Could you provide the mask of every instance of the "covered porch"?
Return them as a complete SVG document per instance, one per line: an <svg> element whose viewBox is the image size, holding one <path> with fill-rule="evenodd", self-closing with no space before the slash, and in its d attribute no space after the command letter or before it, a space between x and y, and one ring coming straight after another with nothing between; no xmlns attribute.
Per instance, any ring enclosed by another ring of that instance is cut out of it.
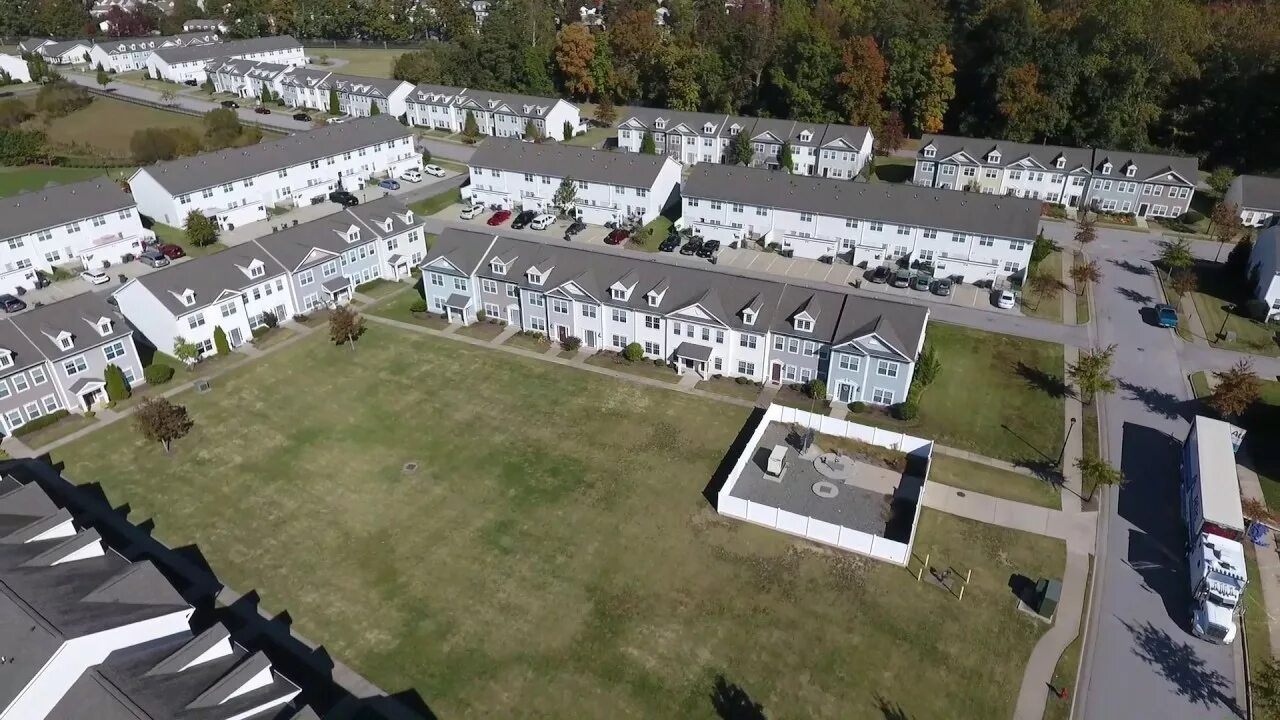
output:
<svg viewBox="0 0 1280 720"><path fill-rule="evenodd" d="M86 378L73 383L69 389L69 393L79 408L79 412L86 412L92 409L97 404L104 403L108 400L105 390L105 381L101 379Z"/></svg>
<svg viewBox="0 0 1280 720"><path fill-rule="evenodd" d="M470 296L458 293L454 293L444 301L444 305L448 321L451 323L458 323L464 325L470 324L474 317L474 313L470 310L474 302Z"/></svg>
<svg viewBox="0 0 1280 720"><path fill-rule="evenodd" d="M326 295L326 300L330 306L335 306L349 303L353 292L350 279L345 277L338 277L322 283L322 288Z"/></svg>
<svg viewBox="0 0 1280 720"><path fill-rule="evenodd" d="M708 370L712 351L710 347L689 342L683 342L676 349L674 354L677 373L683 375L686 370L691 370L698 374L703 380L710 377Z"/></svg>
<svg viewBox="0 0 1280 720"><path fill-rule="evenodd" d="M390 273L390 279L397 281L410 276L411 271L408 259L400 254L393 254L387 259L387 263Z"/></svg>

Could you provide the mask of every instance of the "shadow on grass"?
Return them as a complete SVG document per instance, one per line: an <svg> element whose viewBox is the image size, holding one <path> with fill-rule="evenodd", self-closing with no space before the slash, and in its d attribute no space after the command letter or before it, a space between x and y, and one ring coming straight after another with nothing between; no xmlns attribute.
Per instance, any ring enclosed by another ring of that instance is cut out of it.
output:
<svg viewBox="0 0 1280 720"><path fill-rule="evenodd" d="M1044 392L1054 399L1059 399L1067 396L1069 389L1062 377L1033 366L1028 365L1022 361L1018 361L1015 366L1015 372L1033 387Z"/></svg>
<svg viewBox="0 0 1280 720"><path fill-rule="evenodd" d="M1005 424L1001 424L1001 428L1020 441L1029 448L1037 453L1046 460L1051 461L1057 458L1048 454L1043 450L1032 443L1025 438L1016 431ZM1021 461L1019 465L1027 466L1027 461Z"/></svg>
<svg viewBox="0 0 1280 720"><path fill-rule="evenodd" d="M901 706L901 705L882 696L877 695L876 700L877 709L884 720L911 720L911 718Z"/></svg>
<svg viewBox="0 0 1280 720"><path fill-rule="evenodd" d="M703 496L713 508L717 508L718 494L725 484L729 474L737 460L747 449L747 445L752 435L762 420L766 411L764 408L755 408L751 413L720 462L703 491Z"/></svg>
<svg viewBox="0 0 1280 720"><path fill-rule="evenodd" d="M766 715L762 705L753 701L743 688L726 680L723 675L717 675L714 682L710 698L717 717L723 720L766 720Z"/></svg>

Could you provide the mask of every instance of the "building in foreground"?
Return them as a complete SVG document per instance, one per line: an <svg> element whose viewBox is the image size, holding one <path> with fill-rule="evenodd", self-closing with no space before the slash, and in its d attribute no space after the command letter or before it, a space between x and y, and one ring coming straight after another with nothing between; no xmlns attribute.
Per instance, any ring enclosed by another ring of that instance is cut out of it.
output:
<svg viewBox="0 0 1280 720"><path fill-rule="evenodd" d="M215 61L224 58L231 58L260 61L300 67L306 64L306 57L301 44L290 35L252 38L230 41L224 43L162 48L155 50L145 62L149 77L180 83L191 81L202 83L207 79L206 66Z"/></svg>
<svg viewBox="0 0 1280 720"><path fill-rule="evenodd" d="M154 240L154 233L143 228L134 199L109 178L99 177L90 180L31 191L0 199L0 292L12 293L37 287L37 272L50 272L55 265L97 269L122 262L125 255L138 255L144 242Z"/></svg>
<svg viewBox="0 0 1280 720"><path fill-rule="evenodd" d="M93 44L90 40L73 40L57 41L47 38L31 38L20 43L18 47L21 54L34 53L42 57L47 63L55 65L76 65L87 64Z"/></svg>
<svg viewBox="0 0 1280 720"><path fill-rule="evenodd" d="M127 72L145 68L152 53L161 48L182 47L216 44L221 42L220 36L215 32L206 31L163 37L141 37L119 38L94 44L89 54L89 62L95 68L100 66L106 71Z"/></svg>
<svg viewBox="0 0 1280 720"><path fill-rule="evenodd" d="M929 312L923 307L853 295L832 287L821 288L775 280L740 276L658 258L448 229L437 240L423 261L423 285L429 309L463 325L475 322L481 314L554 339L579 338L585 349L619 351L632 343L640 344L646 358L664 360L682 372L748 378L754 381L793 384L824 380L830 400L846 403L860 401L886 406L904 401L924 339Z"/></svg>
<svg viewBox="0 0 1280 720"><path fill-rule="evenodd" d="M1249 260L1249 282L1253 283L1251 290L1254 296L1266 302L1269 308L1268 320L1280 318L1280 215L1272 217L1265 222L1256 239Z"/></svg>
<svg viewBox="0 0 1280 720"><path fill-rule="evenodd" d="M480 145L470 160L470 193L473 201L510 208L554 212L556 193L566 179L573 184L574 196L569 212L588 223L601 225L611 222L636 222L642 224L652 221L667 207L677 202L681 166L665 156L623 154L553 143L530 143L511 138L490 138Z"/></svg>
<svg viewBox="0 0 1280 720"><path fill-rule="evenodd" d="M836 258L866 266L930 263L938 276L956 276L967 282L1014 277L1027 268L1040 220L1040 203L1023 199L892 184L849 183L837 180L797 176L765 169L701 164L691 170L682 188L683 218L687 225L706 238L766 247L773 243L801 258Z"/></svg>
<svg viewBox="0 0 1280 720"><path fill-rule="evenodd" d="M198 211L215 220L223 230L268 218L268 207L304 205L327 201L327 194L339 188L357 190L375 177L398 176L409 168L422 169L422 158L415 148L412 133L389 115L323 127L255 145L218 151L156 164L136 171L129 184L140 211L160 223L181 227L190 211Z"/></svg>
<svg viewBox="0 0 1280 720"><path fill-rule="evenodd" d="M578 107L562 99L492 92L467 88L431 85L417 85L407 97L406 104L409 123L419 126L459 133L466 131L468 116L474 120L478 134L493 137L523 137L531 128L545 137L561 141L568 139L565 135L566 124L575 134L584 130Z"/></svg>
<svg viewBox="0 0 1280 720"><path fill-rule="evenodd" d="M1248 226L1261 227L1271 218L1280 213L1280 178L1244 175L1235 178L1224 197L1224 201L1233 204L1237 207L1242 223Z"/></svg>
<svg viewBox="0 0 1280 720"><path fill-rule="evenodd" d="M282 72L275 81L278 92L286 105L296 108L304 108L327 112L330 108L331 91L337 95L339 113L352 117L367 117L376 113L399 118L407 113L406 100L414 87L408 83L397 80L350 75L302 68Z"/></svg>
<svg viewBox="0 0 1280 720"><path fill-rule="evenodd" d="M1194 158L1099 149L1017 143L1007 141L926 134L917 153L913 182L918 185L1029 198L1067 206L1117 213L1131 213L1140 217L1177 217L1190 209L1198 177L1198 161Z"/></svg>
<svg viewBox="0 0 1280 720"><path fill-rule="evenodd" d="M7 76L12 81L20 83L24 83L31 82L30 68L26 60L15 55L0 53L0 73Z"/></svg>

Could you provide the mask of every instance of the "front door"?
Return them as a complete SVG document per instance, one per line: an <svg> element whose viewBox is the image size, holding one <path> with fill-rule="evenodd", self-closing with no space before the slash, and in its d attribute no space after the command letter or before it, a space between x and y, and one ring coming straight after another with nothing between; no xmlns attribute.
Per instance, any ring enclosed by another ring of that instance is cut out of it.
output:
<svg viewBox="0 0 1280 720"><path fill-rule="evenodd" d="M568 329L564 326L557 326L557 340L564 341L568 336Z"/></svg>
<svg viewBox="0 0 1280 720"><path fill-rule="evenodd" d="M229 334L230 343L232 347L237 347L241 345L243 341L242 334L240 328L233 328Z"/></svg>
<svg viewBox="0 0 1280 720"><path fill-rule="evenodd" d="M837 388L837 396L840 403L848 403L852 401L855 394L854 390L854 386L846 383L840 383Z"/></svg>
<svg viewBox="0 0 1280 720"><path fill-rule="evenodd" d="M593 348L596 347L596 334L594 330L585 330L585 344L589 347Z"/></svg>
<svg viewBox="0 0 1280 720"><path fill-rule="evenodd" d="M514 324L519 324L519 309L513 305L508 307L508 319L509 323Z"/></svg>
<svg viewBox="0 0 1280 720"><path fill-rule="evenodd" d="M782 371L782 365L776 363L772 366L771 377L771 381L776 384L781 383Z"/></svg>
<svg viewBox="0 0 1280 720"><path fill-rule="evenodd" d="M1138 216L1145 217L1148 211L1149 206L1146 202L1139 205Z"/></svg>

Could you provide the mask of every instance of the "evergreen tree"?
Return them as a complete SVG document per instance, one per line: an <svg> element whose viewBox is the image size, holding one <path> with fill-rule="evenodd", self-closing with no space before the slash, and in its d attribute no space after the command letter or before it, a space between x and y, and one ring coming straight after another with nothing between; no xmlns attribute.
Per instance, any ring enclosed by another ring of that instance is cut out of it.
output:
<svg viewBox="0 0 1280 720"><path fill-rule="evenodd" d="M338 93L337 93L336 89L331 88L329 92L328 108L328 112L330 115L337 116L341 115L341 111Z"/></svg>
<svg viewBox="0 0 1280 720"><path fill-rule="evenodd" d="M791 146L789 142L784 142L781 147L779 153L779 165L788 172L794 172L794 163Z"/></svg>
<svg viewBox="0 0 1280 720"><path fill-rule="evenodd" d="M646 130L642 138L640 146L640 153L653 155L657 154L656 144L652 134L649 130Z"/></svg>
<svg viewBox="0 0 1280 720"><path fill-rule="evenodd" d="M728 150L726 160L728 164L739 165L750 165L754 157L754 153L747 132L743 131L735 135L731 141Z"/></svg>
<svg viewBox="0 0 1280 720"><path fill-rule="evenodd" d="M380 107L377 102L371 102L370 115L372 117L381 115L381 111Z"/></svg>
<svg viewBox="0 0 1280 720"><path fill-rule="evenodd" d="M116 364L108 364L104 370L105 387L108 398L111 402L118 402L131 396L131 389L121 369Z"/></svg>
<svg viewBox="0 0 1280 720"><path fill-rule="evenodd" d="M217 354L222 355L226 355L230 353L230 346L225 332L220 325L215 327L213 335L214 344Z"/></svg>
<svg viewBox="0 0 1280 720"><path fill-rule="evenodd" d="M473 142L479 137L480 131L475 117L472 111L468 110L465 119L463 133L464 137Z"/></svg>

